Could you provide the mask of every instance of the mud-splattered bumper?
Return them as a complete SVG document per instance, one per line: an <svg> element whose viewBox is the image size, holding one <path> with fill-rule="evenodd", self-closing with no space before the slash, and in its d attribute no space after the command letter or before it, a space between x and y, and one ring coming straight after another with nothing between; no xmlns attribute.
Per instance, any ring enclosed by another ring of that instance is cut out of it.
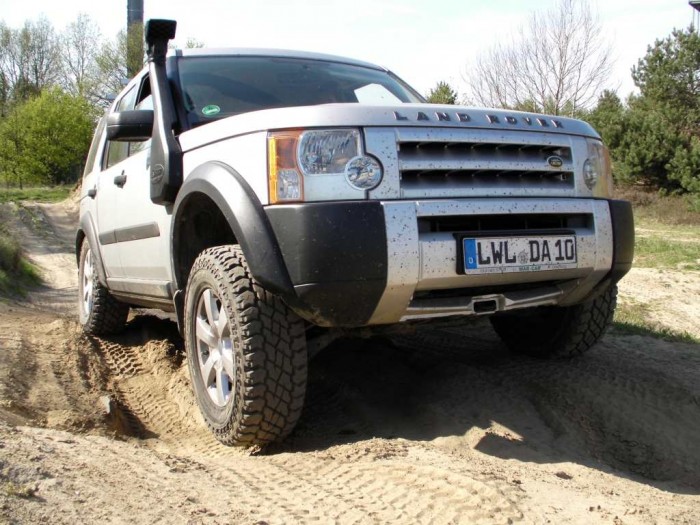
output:
<svg viewBox="0 0 700 525"><path fill-rule="evenodd" d="M592 199L493 199L476 198L448 200L332 202L267 207L266 211L277 239L296 294L291 306L306 319L321 326L358 326L399 322L404 320L455 315L470 315L552 304L569 305L585 300L605 279L617 281L628 271L632 260L634 237L631 209L627 202ZM559 231L565 229L576 237L577 267L542 271L466 274L460 270L461 256L458 239L461 234L475 229L496 236L512 235L514 225L527 228L535 225L539 234L545 225Z"/></svg>

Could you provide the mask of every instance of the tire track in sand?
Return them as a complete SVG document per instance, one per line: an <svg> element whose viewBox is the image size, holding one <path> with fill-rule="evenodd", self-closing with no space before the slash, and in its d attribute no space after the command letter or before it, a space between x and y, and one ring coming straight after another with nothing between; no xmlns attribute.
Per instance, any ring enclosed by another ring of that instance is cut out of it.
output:
<svg viewBox="0 0 700 525"><path fill-rule="evenodd" d="M249 451L226 447L217 442L199 419L188 381L182 377L187 367L168 358L168 342L152 340L146 344L91 338L97 352L102 355L112 374L111 379L121 408L130 424L134 435L147 438L143 442L154 449L199 462L222 484L241 494L250 493L254 500L242 499L243 506L254 503L275 511L267 518L284 521L349 523L384 522L410 522L419 517L421 523L489 522L495 516L518 520L524 515L517 504L522 495L506 483L496 480L481 480L443 468L410 464L405 457L393 458L397 445L391 441L379 440L370 447L370 457L365 456L366 441L344 446L353 460L340 462L320 458L312 452L281 453L273 455L251 455ZM404 441L405 455L420 455L425 453L424 447ZM339 401L332 396L328 400L334 407Z"/></svg>

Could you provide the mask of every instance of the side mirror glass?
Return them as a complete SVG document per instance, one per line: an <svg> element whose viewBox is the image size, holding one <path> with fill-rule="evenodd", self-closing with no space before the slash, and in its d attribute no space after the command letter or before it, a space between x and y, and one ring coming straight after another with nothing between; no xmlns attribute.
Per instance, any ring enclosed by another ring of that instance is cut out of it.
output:
<svg viewBox="0 0 700 525"><path fill-rule="evenodd" d="M111 141L132 141L141 142L151 139L152 135L154 116L153 110L126 110L108 115L107 120L107 138Z"/></svg>

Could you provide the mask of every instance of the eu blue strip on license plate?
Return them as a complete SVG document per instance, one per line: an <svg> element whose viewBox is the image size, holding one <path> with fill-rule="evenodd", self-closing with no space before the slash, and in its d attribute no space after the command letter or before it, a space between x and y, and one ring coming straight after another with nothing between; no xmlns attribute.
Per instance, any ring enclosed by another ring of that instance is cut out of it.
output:
<svg viewBox="0 0 700 525"><path fill-rule="evenodd" d="M477 269L477 258L476 239L464 239L465 265L465 269Z"/></svg>

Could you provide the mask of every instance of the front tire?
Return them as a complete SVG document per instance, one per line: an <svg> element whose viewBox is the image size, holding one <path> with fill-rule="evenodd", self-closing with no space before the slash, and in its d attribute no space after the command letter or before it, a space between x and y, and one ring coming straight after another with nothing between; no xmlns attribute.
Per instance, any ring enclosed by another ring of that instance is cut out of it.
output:
<svg viewBox="0 0 700 525"><path fill-rule="evenodd" d="M601 294L589 302L566 307L543 307L492 316L491 321L493 328L512 352L543 358L570 358L585 353L598 342L612 321L616 305L617 289L616 285L611 285Z"/></svg>
<svg viewBox="0 0 700 525"><path fill-rule="evenodd" d="M263 289L252 277L241 249L237 246L220 246L203 251L195 261L189 276L185 299L185 342L193 390L205 422L220 442L235 446L263 445L283 439L292 431L301 413L306 389L307 367L306 345L303 323L280 298Z"/></svg>
<svg viewBox="0 0 700 525"><path fill-rule="evenodd" d="M105 335L117 333L123 330L129 313L129 306L120 302L111 295L107 288L100 283L98 278L95 258L87 240L81 246L79 265L79 320L85 332L94 335Z"/></svg>

